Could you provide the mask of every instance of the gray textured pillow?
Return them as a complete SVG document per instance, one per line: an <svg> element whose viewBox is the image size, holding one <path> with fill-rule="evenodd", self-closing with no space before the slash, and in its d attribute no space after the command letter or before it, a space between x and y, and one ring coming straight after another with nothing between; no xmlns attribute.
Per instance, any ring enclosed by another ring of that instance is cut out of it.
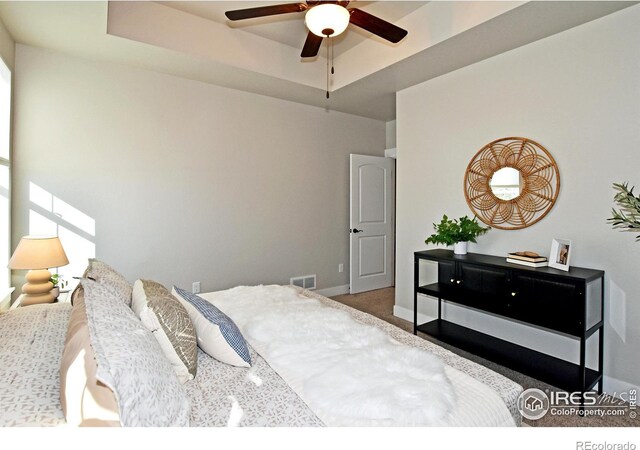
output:
<svg viewBox="0 0 640 450"><path fill-rule="evenodd" d="M126 426L188 426L189 422L190 405L187 394L162 350L150 331L145 328L130 308L114 295L109 287L89 279L82 279L86 312L91 344L94 351L97 365L96 378L110 388L114 393L118 402L121 425Z"/></svg>
<svg viewBox="0 0 640 450"><path fill-rule="evenodd" d="M128 281L117 271L107 264L94 258L91 258L87 268L83 277L90 278L101 284L108 286L127 306L131 306L132 288Z"/></svg>
<svg viewBox="0 0 640 450"><path fill-rule="evenodd" d="M162 284L148 280L136 280L133 287L132 300L132 309L148 330L152 332L175 371L179 380L183 383L193 379L196 375L197 361L197 350L196 335L194 327L186 309Z"/></svg>

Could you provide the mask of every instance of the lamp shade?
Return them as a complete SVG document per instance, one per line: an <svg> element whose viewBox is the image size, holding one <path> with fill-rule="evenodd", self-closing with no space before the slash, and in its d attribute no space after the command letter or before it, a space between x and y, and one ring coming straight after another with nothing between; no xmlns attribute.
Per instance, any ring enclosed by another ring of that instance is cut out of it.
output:
<svg viewBox="0 0 640 450"><path fill-rule="evenodd" d="M348 26L350 18L350 14L348 10L342 6L335 4L328 3L324 4L320 4L309 9L305 15L305 23L309 30L316 35L322 37L332 37L341 34Z"/></svg>
<svg viewBox="0 0 640 450"><path fill-rule="evenodd" d="M9 262L8 267L11 269L45 269L67 265L69 262L60 241L58 237L25 236L20 241Z"/></svg>

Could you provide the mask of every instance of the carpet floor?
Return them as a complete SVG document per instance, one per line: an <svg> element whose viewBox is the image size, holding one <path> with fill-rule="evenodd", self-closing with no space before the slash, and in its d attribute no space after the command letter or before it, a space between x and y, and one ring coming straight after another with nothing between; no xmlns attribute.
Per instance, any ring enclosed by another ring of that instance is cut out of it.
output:
<svg viewBox="0 0 640 450"><path fill-rule="evenodd" d="M623 411L622 415L599 417L595 416L583 417L576 415L559 416L548 413L541 419L537 420L524 419L523 422L533 427L640 427L640 417L630 417L634 415L629 409L628 404L624 404L619 400L609 396L605 396L610 405L621 405L621 408L602 408L610 411L617 410ZM395 301L395 289L391 287L352 295L347 294L332 297L332 299L379 318L409 332L413 332L413 323L393 316L393 308ZM417 333L420 337L432 341L445 348L457 354L480 364L503 375L521 385L524 389L537 388L547 392L561 390L530 377L441 342L423 333Z"/></svg>

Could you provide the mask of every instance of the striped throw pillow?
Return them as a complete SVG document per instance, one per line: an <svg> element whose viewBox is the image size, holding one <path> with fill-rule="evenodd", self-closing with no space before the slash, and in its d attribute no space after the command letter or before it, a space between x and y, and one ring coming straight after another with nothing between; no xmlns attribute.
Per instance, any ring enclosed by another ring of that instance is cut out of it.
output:
<svg viewBox="0 0 640 450"><path fill-rule="evenodd" d="M212 304L196 295L174 286L172 293L183 305L187 311L195 327L198 346L213 358L230 365L242 367L251 367L251 357L245 340L235 323L226 315Z"/></svg>

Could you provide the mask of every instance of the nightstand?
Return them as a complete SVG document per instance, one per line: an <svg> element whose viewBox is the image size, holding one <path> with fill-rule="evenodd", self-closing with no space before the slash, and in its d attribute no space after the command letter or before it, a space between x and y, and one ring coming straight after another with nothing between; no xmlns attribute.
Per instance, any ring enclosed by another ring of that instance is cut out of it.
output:
<svg viewBox="0 0 640 450"><path fill-rule="evenodd" d="M70 300L70 292L68 291L64 291L66 292L61 292L58 297L53 303L58 303L69 302ZM21 299L22 301L23 294L21 294L11 306L10 309L14 309L22 306L21 303Z"/></svg>
<svg viewBox="0 0 640 450"><path fill-rule="evenodd" d="M14 287L9 287L11 288L6 288L4 289L0 288L0 312L4 311L9 310L10 306L11 296L15 289Z"/></svg>

